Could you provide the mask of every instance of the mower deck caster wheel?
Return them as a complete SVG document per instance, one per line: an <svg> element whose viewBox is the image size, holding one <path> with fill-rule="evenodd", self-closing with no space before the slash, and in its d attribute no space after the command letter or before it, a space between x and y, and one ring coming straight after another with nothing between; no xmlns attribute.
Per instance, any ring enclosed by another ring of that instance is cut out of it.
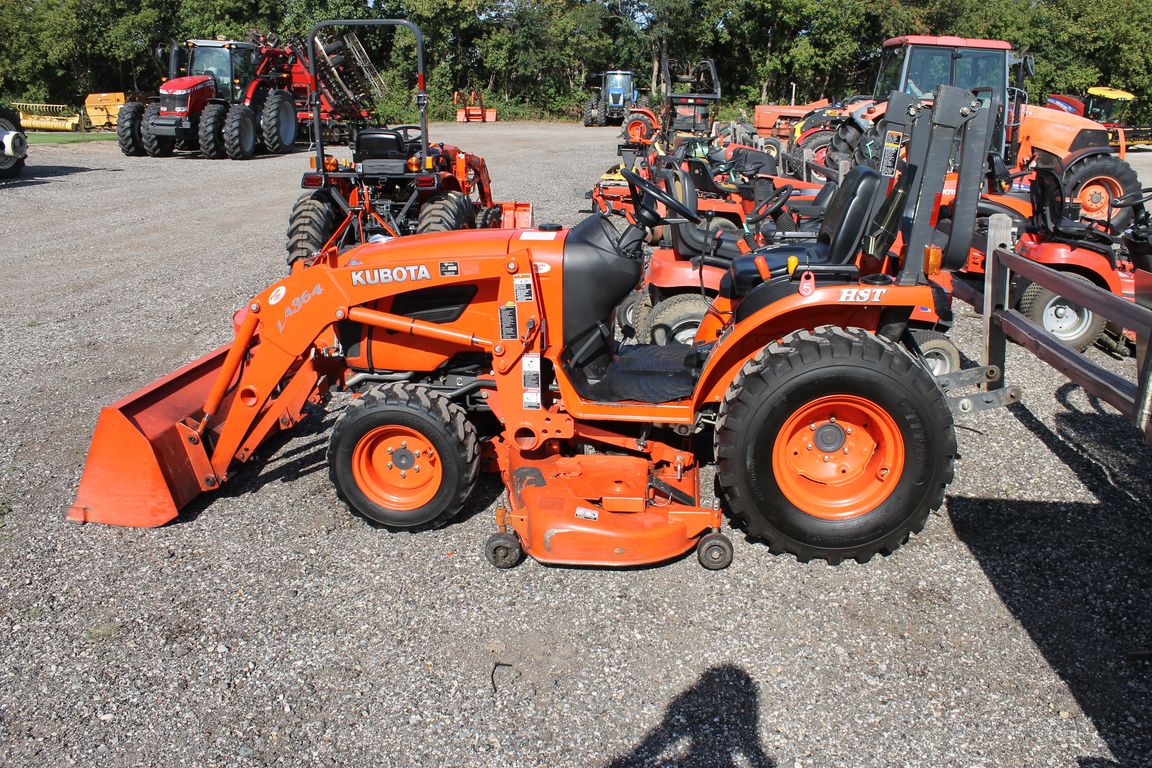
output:
<svg viewBox="0 0 1152 768"><path fill-rule="evenodd" d="M495 533L486 542L484 552L486 558L490 564L499 569L508 569L513 568L521 562L524 556L523 549L518 536L513 533Z"/></svg>
<svg viewBox="0 0 1152 768"><path fill-rule="evenodd" d="M697 556L701 565L708 570L722 570L728 567L733 561L734 549L730 539L722 533L715 532L707 534L700 539L697 546Z"/></svg>

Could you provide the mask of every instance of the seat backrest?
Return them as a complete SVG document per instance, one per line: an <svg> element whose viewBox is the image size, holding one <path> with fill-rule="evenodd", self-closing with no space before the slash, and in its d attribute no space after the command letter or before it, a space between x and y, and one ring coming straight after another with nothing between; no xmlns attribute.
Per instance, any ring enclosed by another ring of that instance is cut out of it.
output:
<svg viewBox="0 0 1152 768"><path fill-rule="evenodd" d="M403 136L397 131L385 128L363 128L356 133L353 150L354 161L358 162L367 159L391 159L400 158L406 155Z"/></svg>
<svg viewBox="0 0 1152 768"><path fill-rule="evenodd" d="M698 158L689 158L684 161L684 165L691 177L696 193L714 194L722 196L726 194L717 184L707 163Z"/></svg>
<svg viewBox="0 0 1152 768"><path fill-rule="evenodd" d="M874 200L881 191L881 175L874 170L862 164L852 168L844 178L829 204L817 236L817 241L827 244L829 249L829 264L845 263L853 257L865 233Z"/></svg>
<svg viewBox="0 0 1152 768"><path fill-rule="evenodd" d="M1049 168L1037 168L1029 190L1032 213L1031 223L1038 230L1051 234L1057 231L1066 211L1066 195L1062 181L1057 173Z"/></svg>

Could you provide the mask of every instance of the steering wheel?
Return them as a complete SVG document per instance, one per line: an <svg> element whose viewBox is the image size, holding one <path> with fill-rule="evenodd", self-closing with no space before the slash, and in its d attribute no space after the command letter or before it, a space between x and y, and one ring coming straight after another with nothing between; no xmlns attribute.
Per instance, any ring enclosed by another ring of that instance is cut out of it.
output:
<svg viewBox="0 0 1152 768"><path fill-rule="evenodd" d="M406 124L391 127L391 130L401 133L405 142L411 142L419 139L422 131L421 126ZM411 136L410 134L415 134L415 136Z"/></svg>
<svg viewBox="0 0 1152 768"><path fill-rule="evenodd" d="M1112 207L1120 208L1125 207L1131 207L1152 201L1152 187L1148 187L1111 200Z"/></svg>
<svg viewBox="0 0 1152 768"><path fill-rule="evenodd" d="M679 201L650 181L627 169L621 169L620 173L629 185L633 204L637 209L641 208L645 196L653 198L690 221L697 224L701 219L698 213Z"/></svg>
<svg viewBox="0 0 1152 768"><path fill-rule="evenodd" d="M774 215L782 209L789 199L794 190L792 186L787 184L777 189L770 197L759 203L745 219L747 224L754 225Z"/></svg>

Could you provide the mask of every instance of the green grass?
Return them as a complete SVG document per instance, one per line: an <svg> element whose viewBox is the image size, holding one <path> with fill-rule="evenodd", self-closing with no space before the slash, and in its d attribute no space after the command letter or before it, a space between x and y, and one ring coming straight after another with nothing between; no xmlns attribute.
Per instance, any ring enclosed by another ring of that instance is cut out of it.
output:
<svg viewBox="0 0 1152 768"><path fill-rule="evenodd" d="M31 145L40 144L64 144L97 141L115 141L117 137L114 132L86 133L60 132L27 132L27 143Z"/></svg>

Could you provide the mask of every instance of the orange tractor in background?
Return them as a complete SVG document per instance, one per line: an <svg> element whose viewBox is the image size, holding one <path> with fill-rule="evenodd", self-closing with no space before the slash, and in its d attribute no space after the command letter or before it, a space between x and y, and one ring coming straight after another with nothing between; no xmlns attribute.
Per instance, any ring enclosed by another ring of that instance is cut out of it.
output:
<svg viewBox="0 0 1152 768"><path fill-rule="evenodd" d="M494 201L485 159L448 144L429 142L423 39L419 28L406 21L380 20L410 30L416 38L416 100L420 116L418 125L380 126L352 125L351 158L339 158L330 152L323 138L323 92L315 91L311 95L313 133L317 135L310 169L302 175L301 186L308 191L296 201L289 218L287 250L289 267L296 268L327 249L348 247L356 244L410 234L473 228L528 227L534 222L531 203ZM307 42L308 61L321 61L322 47L311 36ZM322 23L323 28L345 24L339 20ZM319 87L322 82L315 71L310 72Z"/></svg>
<svg viewBox="0 0 1152 768"><path fill-rule="evenodd" d="M843 162L853 163L882 149L883 141L875 127L885 110L885 97L895 89L918 98L927 98L938 85L947 84L980 92L985 103L992 94L1005 106L992 146L1005 163L1004 174L1016 177L1016 188L1026 191L1032 167L1062 168L1064 185L1085 216L1109 221L1118 233L1132 218L1131 208L1112 208L1110 201L1140 189L1136 173L1124 159L1125 147L1112 148L1106 127L1084 117L1028 104L1022 81L1033 71L1032 56L1016 54L1006 41L949 37L906 35L885 40L872 96L857 96L810 113L798 126L790 149L791 173L799 178L831 177Z"/></svg>
<svg viewBox="0 0 1152 768"><path fill-rule="evenodd" d="M934 232L931 210L954 160L963 180L981 172L988 134L968 130L987 114L969 92L944 86L929 106L917 107L903 187L889 191L867 167L854 174L853 213L832 230L845 239L835 250L816 243L803 252L766 249L734 259L715 318L724 330L706 345L619 345L611 331L613 309L641 277L645 231L663 222L656 206L693 221L698 214L649 181L624 170L634 192L634 220L618 231L606 216L594 214L575 227L435 233L326 251L309 265L258 292L234 315L235 341L102 410L70 518L81 521L153 527L171 521L191 499L233 480L259 447L341 389L352 394L330 434L329 477L352 510L389 528L408 530L444 525L459 514L476 483L482 451L492 456L507 489L484 553L495 567L514 567L526 554L547 563L610 566L657 564L694 550L705 568L724 568L733 558L722 516L779 552L836 563L890 553L924 525L952 478L956 444L950 406L962 410L929 373L906 330L913 309L934 301L928 275L943 266L934 238L948 236L946 253L967 251L973 222L956 219L950 233ZM719 496L701 481L701 466L715 457ZM908 227L900 253L889 255L892 221ZM850 259L867 237L882 258ZM872 228L857 226L862 210L884 212ZM956 194L965 201L979 189L963 183Z"/></svg>

